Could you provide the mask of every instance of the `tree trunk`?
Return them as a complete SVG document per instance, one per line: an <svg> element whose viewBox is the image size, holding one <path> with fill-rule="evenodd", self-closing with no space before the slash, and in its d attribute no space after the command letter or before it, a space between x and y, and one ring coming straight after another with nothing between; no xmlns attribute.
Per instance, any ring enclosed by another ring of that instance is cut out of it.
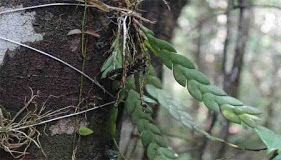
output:
<svg viewBox="0 0 281 160"><path fill-rule="evenodd" d="M3 107L0 106L4 111L10 112L12 116L17 114L24 106L28 104L28 111L44 107L46 111L54 111L69 106L75 106L76 110L82 110L82 107L89 107L98 106L114 100L99 87L84 77L82 96L80 99L81 81L81 74L65 65L51 58L45 56L35 51L8 43L0 39L0 103ZM17 41L46 52L70 64L74 67L83 70L82 41L81 34L73 35L67 35L70 30L77 29L81 29L83 17L84 7L70 6L54 6L49 7L5 14L0 16L0 36ZM53 159L68 160L73 158L86 160L91 159L103 160L108 158L106 153L112 148L112 142L110 136L105 127L109 118L110 105L103 108L89 112L83 115L51 122L36 128L41 132L40 139L41 144L44 154L36 145L32 144L27 150L29 154L23 157L25 160L38 159L46 159L45 155L51 160ZM88 8L87 14L86 25L88 29L98 32L99 36L86 35L86 46L85 73L99 82L103 86L110 91L111 87L110 81L104 80L100 81L100 67L108 56L107 54L111 44L112 36L116 33L117 25L111 23L111 15L100 11L94 8ZM145 1L143 10L148 10L147 15L148 18L157 12L155 20L164 17L153 27L160 29L154 30L159 38L170 39L172 35L172 31L175 25L181 9L184 5L186 0L180 0L172 5L173 15L165 8L163 1ZM42 0L38 1L26 0L1 0L0 5L0 11L15 8L26 7L53 2L56 0ZM78 136L75 132L75 128L85 125L94 132L89 136ZM0 159L7 160L14 159L9 153L1 149L0 152ZM30 104L26 102L31 99L31 90L36 96ZM103 0L107 4L116 6L115 1ZM24 117L21 115L16 120L17 123ZM163 12L168 13L169 18L163 16ZM77 109L78 104L81 109ZM155 6L154 11L151 7ZM158 5L150 5L154 3Z"/></svg>
<svg viewBox="0 0 281 160"><path fill-rule="evenodd" d="M143 2L143 10L145 10L144 16L148 18L148 19L155 20L157 24L148 24L148 26L147 27L154 31L155 35L159 38L167 41L171 41L173 34L174 29L177 25L177 20L180 15L182 8L187 4L188 0L175 0L171 1L168 4L170 8L170 10L163 0L147 0ZM159 58L152 55L152 64L154 65L159 77L162 77L162 63Z"/></svg>
<svg viewBox="0 0 281 160"><path fill-rule="evenodd" d="M0 56L5 56L0 67L0 103L6 110L14 115L25 105L26 100L29 100L32 91L40 96L36 97L28 108L30 110L44 106L46 111L55 110L68 106L77 106L79 102L80 79L81 75L65 65L31 50L4 42L1 39ZM83 14L83 7L69 6L52 6L54 7L43 8L1 15L0 20L0 36L24 43L53 55L81 70L83 58L81 52L81 34L68 36L67 34L70 30L77 29L81 29ZM85 160L88 159L106 159L106 151L111 148L112 144L105 127L109 114L110 105L102 109L96 110L75 118L70 118L52 122L38 127L41 133L40 140L42 148L49 159L70 160L76 145L73 145L75 134L74 128L83 124L87 124L88 128L93 129L93 135L76 138L77 144L76 158ZM107 57L106 53L110 47L109 41L112 37L113 33L117 26L112 24L106 14L94 8L88 10L87 23L87 28L97 31L100 37L86 35L86 47L87 53L85 67L85 73L94 79L96 78L107 88L111 88L109 81L100 81L99 74L101 66ZM90 105L98 105L103 104L112 100L103 90L84 77L82 96L83 102L79 107L93 107ZM1 0L0 7L6 10L14 8L25 7L41 4L49 3L51 0L42 0L38 1L28 0ZM23 159L46 159L39 148L32 144L28 150L29 154ZM10 154L0 150L1 159L13 159ZM112 4L112 1L108 0L104 3ZM45 131L49 136L43 135Z"/></svg>
<svg viewBox="0 0 281 160"><path fill-rule="evenodd" d="M224 76L224 82L223 87L226 92L230 95L234 97L238 97L239 95L238 91L240 83L240 78L243 67L243 63L244 57L246 50L246 46L248 38L250 26L251 16L252 12L251 9L246 10L245 8L241 7L240 10L238 24L238 33L236 41L235 52L235 54L231 70L227 73L225 66L224 66L223 70ZM229 121L224 120L222 129L221 129L220 133L220 137L225 140L227 140L229 136L229 129L230 125L231 125ZM226 147L224 144L218 144L217 148L213 155L212 159L214 160L223 157L224 153L225 153ZM251 3L251 0L239 0L239 5L242 6L246 5ZM227 61L227 52L228 51L224 50L224 65ZM227 38L225 42L228 46L228 42Z"/></svg>
<svg viewBox="0 0 281 160"><path fill-rule="evenodd" d="M168 41L172 41L171 40L173 36L173 31L177 24L177 19L179 18L182 8L187 4L188 0L174 0L169 2L170 11L166 5L163 0L145 0L142 4L142 10L144 10L143 16L148 19L152 20L157 22L154 24L144 24L155 33L155 37ZM139 159L144 159L139 157L145 156L142 151L139 151L137 147L139 140L134 134L137 133L130 122L129 117L124 117L122 125L121 141L120 146L122 153L128 157L126 158ZM162 62L159 57L157 57L151 54L152 58L152 65L154 66L157 73L161 79L163 72L163 67ZM154 116L157 117L158 110L154 112ZM136 154L136 156L132 156L132 152Z"/></svg>

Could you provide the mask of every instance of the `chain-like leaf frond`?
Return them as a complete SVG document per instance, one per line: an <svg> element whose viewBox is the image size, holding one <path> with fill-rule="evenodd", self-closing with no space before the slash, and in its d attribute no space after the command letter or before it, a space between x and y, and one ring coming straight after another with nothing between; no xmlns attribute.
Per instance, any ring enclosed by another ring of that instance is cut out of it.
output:
<svg viewBox="0 0 281 160"><path fill-rule="evenodd" d="M262 114L259 109L249 106L245 105L237 99L227 95L223 90L212 84L204 74L196 69L194 64L189 59L182 55L178 54L171 44L167 42L160 39L155 38L151 31L143 27L141 28L146 38L148 44L147 48L154 52L157 52L156 55L159 55L165 66L172 70L175 80L182 86L187 88L192 97L199 101L204 103L209 109L216 112L220 112L226 119L234 123L241 124L243 123L252 128L254 128L257 126L255 120L259 119L256 115Z"/></svg>
<svg viewBox="0 0 281 160"><path fill-rule="evenodd" d="M143 107L141 104L141 99L140 94L135 91L136 90L131 89L128 93L125 104L125 109L131 118L133 124L137 126L143 146L146 148L146 152L149 159L152 160L168 159L172 160L178 158L178 156L175 152L168 148L167 140L163 137L160 130L154 123L151 115L153 111L152 110L151 108L147 107Z"/></svg>

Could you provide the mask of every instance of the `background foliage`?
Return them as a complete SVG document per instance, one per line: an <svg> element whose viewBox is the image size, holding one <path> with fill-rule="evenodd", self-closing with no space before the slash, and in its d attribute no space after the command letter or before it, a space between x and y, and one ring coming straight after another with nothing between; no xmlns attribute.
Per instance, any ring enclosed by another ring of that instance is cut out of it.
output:
<svg viewBox="0 0 281 160"><path fill-rule="evenodd" d="M272 129L277 133L281 133L280 122L280 93L281 65L280 42L277 40L280 35L280 17L281 11L277 9L262 7L253 8L253 15L251 20L249 37L247 43L246 51L244 59L244 66L240 81L238 98L246 104L256 107L263 110L262 121L260 123ZM178 21L178 27L174 33L173 42L179 52L182 53L196 61L196 57L198 52L198 36L201 35L202 39L200 46L200 62L198 67L216 84L222 86L223 82L223 74L221 71L221 67L223 60L223 53L224 40L226 36L226 14L221 14L217 16L212 16L226 10L227 6L227 1L192 1L183 11ZM175 98L181 101L189 106L188 111L202 126L208 129L211 119L208 115L208 110L200 103L199 108L195 107L193 99L186 99L186 89L177 84L174 80L170 79L172 72L166 71L164 75L165 89L172 91ZM229 141L242 146L246 146L252 148L261 148L262 144L253 131L245 129L236 125L231 125L229 129L230 133ZM178 123L169 121L163 116L159 116L159 121L166 121L169 125L162 126L174 126L176 129L170 129L166 127L167 131L174 131L170 134L187 137L189 136L180 134L190 132L190 137L196 137L198 141L187 141L192 144L187 144L180 140L174 140L177 148L183 151L187 148L197 151L200 146L197 142L203 138L183 128L179 129L177 127ZM229 159L260 159L265 156L264 152L243 152L229 148L227 148L226 153L224 157L232 157ZM226 67L230 68L232 64L230 62L234 55L235 40L237 37L237 32L238 10L232 10L231 15L234 24L231 27L232 36L229 43L228 52L230 59ZM211 159L212 155L212 147L216 146L218 142L210 142L206 151L203 159ZM272 0L268 1L257 0L252 2L255 4L261 4L280 6L280 2ZM213 130L213 135L219 135L220 128L224 125L220 117ZM201 30L198 30L198 24L203 18L203 24ZM160 113L165 115L168 114L164 111Z"/></svg>

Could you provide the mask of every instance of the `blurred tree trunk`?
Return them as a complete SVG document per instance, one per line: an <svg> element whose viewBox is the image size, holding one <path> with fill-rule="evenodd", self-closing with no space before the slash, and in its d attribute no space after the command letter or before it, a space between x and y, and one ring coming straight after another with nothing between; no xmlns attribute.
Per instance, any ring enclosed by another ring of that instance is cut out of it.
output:
<svg viewBox="0 0 281 160"><path fill-rule="evenodd" d="M227 49L228 48L224 49L224 66L223 70L224 76L224 82L223 87L226 92L230 95L234 97L238 97L238 93L240 78L243 67L243 61L245 53L246 46L248 38L252 12L251 9L246 9L242 7L240 9L239 15L238 26L238 33L236 41L235 52L231 70L228 73L226 69L227 57ZM222 158L225 152L226 146L223 144L218 144L216 150L213 155L212 159L214 160L220 158ZM224 120L222 129L220 133L220 137L226 141L229 135L229 130L230 124L228 121ZM250 4L250 0L238 0L239 6L244 6ZM228 47L228 38L227 36L225 42ZM231 27L226 28L229 30L230 28Z"/></svg>
<svg viewBox="0 0 281 160"><path fill-rule="evenodd" d="M197 46L197 50L195 54L195 60L199 70L204 73L205 69L205 65L204 60L201 59L205 56L203 56L201 50L202 43L204 36L203 38L204 24L204 18L207 13L210 13L210 10L208 2L205 1L207 0L200 0L199 3L199 14L200 12L198 19L198 29ZM214 127L216 120L216 114L209 111L208 114L207 118L205 122L207 122L204 124L209 124L207 131L209 133L211 133L213 127ZM198 150L199 152L199 159L201 160L205 151L207 146L208 138L204 137L200 137L200 140L202 140L202 144ZM198 100L193 100L193 104L192 106L194 111L194 117L196 117L198 115L200 107L200 102L196 101ZM208 123L210 120L211 117L211 123ZM208 8L206 9L204 11L204 8ZM204 6L204 7L201 6L205 5Z"/></svg>
<svg viewBox="0 0 281 160"><path fill-rule="evenodd" d="M222 72L224 76L227 74L226 71L227 52L228 51L229 41L231 37L231 32L232 22L231 18L230 13L233 7L233 0L228 0L228 3L226 15L227 19L226 28L226 35L224 43L223 53L222 68ZM211 117L211 122L209 127L207 131L210 134L212 134L213 127L214 127L218 119L218 114L216 113L212 113L211 115L209 111L208 117ZM199 150L200 150L199 157L200 160L204 159L203 156L206 150L207 144L208 146L208 139L204 137L203 143Z"/></svg>

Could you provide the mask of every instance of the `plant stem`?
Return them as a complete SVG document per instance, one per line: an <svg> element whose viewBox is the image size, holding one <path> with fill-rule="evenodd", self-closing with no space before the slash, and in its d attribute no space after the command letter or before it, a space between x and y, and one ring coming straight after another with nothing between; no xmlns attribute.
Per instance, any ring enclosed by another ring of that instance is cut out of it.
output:
<svg viewBox="0 0 281 160"><path fill-rule="evenodd" d="M86 71L85 70L86 56L87 56L86 51L85 36L85 26L87 14L87 1L85 1L85 5L83 17L81 30L82 34L81 39L81 45L83 61L82 64L82 72ZM84 81L84 77L85 76L81 75L80 82L80 88L79 97L79 101L80 103L82 99L83 85Z"/></svg>

